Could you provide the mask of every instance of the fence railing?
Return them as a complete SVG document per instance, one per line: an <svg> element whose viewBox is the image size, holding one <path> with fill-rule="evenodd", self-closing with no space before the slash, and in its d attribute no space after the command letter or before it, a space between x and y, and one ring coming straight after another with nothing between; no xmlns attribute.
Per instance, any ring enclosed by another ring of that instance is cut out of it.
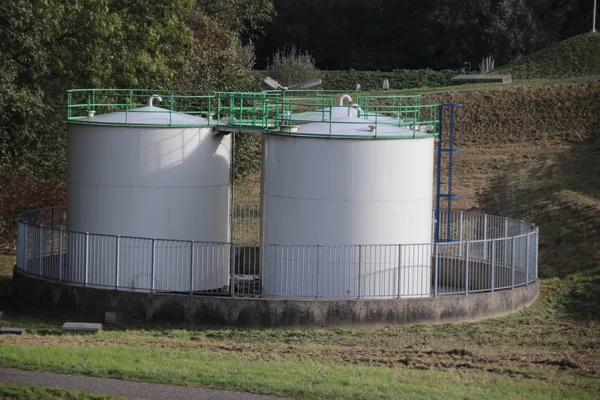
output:
<svg viewBox="0 0 600 400"><path fill-rule="evenodd" d="M510 218L463 212L441 213L441 242L421 244L297 245L260 244L260 207L257 201L234 202L234 225L233 241L224 243L174 240L107 235L66 230L66 208L58 207L32 211L20 215L18 221L17 268L26 273L52 280L81 285L141 291L237 296L259 296L277 298L356 299L367 298L409 298L485 292L512 288L534 282L537 278L538 246L538 228L533 224Z"/></svg>
<svg viewBox="0 0 600 400"><path fill-rule="evenodd" d="M80 124L125 125L144 125L150 123L144 118L138 120L132 117L156 112L156 109L142 109L153 97L156 106L160 106L169 118L161 125L172 127L191 127L202 126L226 129L245 128L251 131L260 130L283 134L292 134L291 126L310 122L329 125L327 130L312 136L349 137L335 133L334 126L340 122L348 125L348 121L339 121L335 118L340 110L343 116L346 110L355 106L361 110L361 118L351 123L366 129L359 137L378 138L377 129L369 130L368 126L391 125L413 131L412 136L401 131L396 138L427 137L437 136L438 104L421 104L420 95L407 95L365 96L355 93L356 104L339 105L339 91L307 90L290 90L286 96L280 91L246 92L211 92L132 89L73 89L67 91L67 121ZM113 112L122 112L124 120L119 122L108 122L94 117ZM205 118L205 121L183 122L172 115L176 113L183 113ZM315 115L316 119L302 115L308 112ZM389 139L392 135L386 133L385 138Z"/></svg>

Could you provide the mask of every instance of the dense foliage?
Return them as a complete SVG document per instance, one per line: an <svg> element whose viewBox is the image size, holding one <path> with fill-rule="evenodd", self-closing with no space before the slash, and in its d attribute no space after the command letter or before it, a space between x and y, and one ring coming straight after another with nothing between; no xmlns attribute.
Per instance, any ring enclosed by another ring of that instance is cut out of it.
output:
<svg viewBox="0 0 600 400"><path fill-rule="evenodd" d="M266 33L257 43L258 67L266 67L268 59L277 49L294 45L311 52L319 69L389 70L411 68L454 69L461 68L464 62L472 62L474 66L485 57L493 55L497 61L496 65L503 65L521 55L573 36L591 31L592 0L325 0L273 0L278 15L267 28Z"/></svg>
<svg viewBox="0 0 600 400"><path fill-rule="evenodd" d="M48 204L43 201L60 200L61 196L54 193L54 188L62 188L66 167L66 89L92 87L96 88L213 89L223 90L246 89L253 83L254 50L250 42L243 46L242 41L253 37L274 12L270 0L120 0L11 0L0 5L0 145L0 234L12 234L7 227L21 210ZM21 196L20 188L27 192L28 196Z"/></svg>

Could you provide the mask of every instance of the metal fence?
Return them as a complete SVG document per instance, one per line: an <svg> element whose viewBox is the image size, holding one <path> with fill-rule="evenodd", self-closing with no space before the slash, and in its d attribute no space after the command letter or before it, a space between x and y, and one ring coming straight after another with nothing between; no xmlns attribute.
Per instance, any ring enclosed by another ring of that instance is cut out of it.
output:
<svg viewBox="0 0 600 400"><path fill-rule="evenodd" d="M440 241L436 243L416 244L352 245L281 245L260 243L260 204L255 201L234 202L233 241L225 243L172 240L106 235L66 230L66 211L64 207L42 209L20 214L18 222L17 268L26 273L53 280L82 285L142 291L187 293L198 295L257 296L276 298L356 298L397 298L424 297L492 291L512 288L534 282L537 278L538 244L538 228L533 224L510 218L463 212L442 213L440 217Z"/></svg>

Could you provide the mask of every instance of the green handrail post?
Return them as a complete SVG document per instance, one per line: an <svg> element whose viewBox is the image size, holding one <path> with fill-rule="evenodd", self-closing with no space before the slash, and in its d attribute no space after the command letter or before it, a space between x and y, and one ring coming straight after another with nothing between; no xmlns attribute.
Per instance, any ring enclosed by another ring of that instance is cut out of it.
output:
<svg viewBox="0 0 600 400"><path fill-rule="evenodd" d="M95 109L95 94L96 90L94 88L92 91L92 105L93 109L89 111L94 111Z"/></svg>

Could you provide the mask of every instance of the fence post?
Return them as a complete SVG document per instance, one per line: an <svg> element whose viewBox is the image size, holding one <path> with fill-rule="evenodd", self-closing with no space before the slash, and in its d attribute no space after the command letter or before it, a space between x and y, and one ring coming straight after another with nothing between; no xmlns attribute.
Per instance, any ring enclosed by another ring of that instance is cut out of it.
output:
<svg viewBox="0 0 600 400"><path fill-rule="evenodd" d="M280 263L278 269L280 272L280 293L279 291L280 296L284 296L286 294L284 290L288 286L284 282L286 281L287 275L287 268L290 266L285 262L284 249L287 249L287 245L283 245L279 248L281 248L281 254ZM317 267L317 280L316 284L317 292L317 299L318 297L318 264ZM284 271L284 264L286 269ZM317 246L317 252L319 250Z"/></svg>
<svg viewBox="0 0 600 400"><path fill-rule="evenodd" d="M23 245L24 250L23 263L23 270L29 272L29 267L28 256L30 252L29 228L29 224L27 222L23 222L24 226L24 247Z"/></svg>
<svg viewBox="0 0 600 400"><path fill-rule="evenodd" d="M34 249L33 248L35 245L30 238L31 234L30 229L29 222L24 222L25 229L24 230L25 244L24 249L25 247L24 262L24 270L27 272L31 272L30 259L32 257Z"/></svg>
<svg viewBox="0 0 600 400"><path fill-rule="evenodd" d="M438 297L439 291L439 243L435 242L435 268L434 275L435 273L434 280L434 297Z"/></svg>
<svg viewBox="0 0 600 400"><path fill-rule="evenodd" d="M397 298L399 299L401 296L401 285L402 279L401 281L402 267L402 246L400 243L398 246L398 291Z"/></svg>
<svg viewBox="0 0 600 400"><path fill-rule="evenodd" d="M321 251L322 245L318 245L317 248L317 270L316 277L317 275L316 290L316 299L320 298L319 297L319 283L320 279L319 278L321 266Z"/></svg>
<svg viewBox="0 0 600 400"><path fill-rule="evenodd" d="M118 289L119 285L119 281L120 263L120 235L116 235L116 249L115 270L115 289Z"/></svg>
<svg viewBox="0 0 600 400"><path fill-rule="evenodd" d="M536 228L535 250L535 278L537 281L538 277L538 269L539 245L539 228Z"/></svg>
<svg viewBox="0 0 600 400"><path fill-rule="evenodd" d="M23 240L24 230L24 226L23 221L22 223L19 217L17 220L17 246L16 263L19 268L23 270L24 261L23 254L24 238Z"/></svg>
<svg viewBox="0 0 600 400"><path fill-rule="evenodd" d="M511 252L511 288L514 288L515 284L515 238L513 235L512 240L512 242L511 247L512 247Z"/></svg>
<svg viewBox="0 0 600 400"><path fill-rule="evenodd" d="M235 296L235 243L231 241L230 246L230 294L232 297Z"/></svg>
<svg viewBox="0 0 600 400"><path fill-rule="evenodd" d="M526 272L525 283L528 284L529 284L529 269L530 265L529 254L530 238L530 234L527 234L526 239Z"/></svg>
<svg viewBox="0 0 600 400"><path fill-rule="evenodd" d="M459 228L459 253L463 254L462 253L463 237L463 228L464 216L464 212L462 211L460 211Z"/></svg>
<svg viewBox="0 0 600 400"><path fill-rule="evenodd" d="M151 287L150 289L152 293L155 291L155 281L154 283L155 277L155 238L152 239L151 260Z"/></svg>
<svg viewBox="0 0 600 400"><path fill-rule="evenodd" d="M189 294L192 295L193 293L193 271L194 251L194 241L191 241L190 244L190 276L189 274L190 280L190 285Z"/></svg>
<svg viewBox="0 0 600 400"><path fill-rule="evenodd" d="M495 280L495 240L493 239L491 240L492 246L492 250L491 248L492 253L491 258L491 291L494 292Z"/></svg>
<svg viewBox="0 0 600 400"><path fill-rule="evenodd" d="M89 277L89 232L86 232L85 236L85 240L84 261L84 285L87 286Z"/></svg>
<svg viewBox="0 0 600 400"><path fill-rule="evenodd" d="M55 226L54 219L54 208L52 208L52 226L50 231L51 233L50 263L51 273L53 275L55 274L55 269L53 268L55 264L54 249L55 240L54 239L55 235L55 231L54 224ZM54 278L56 276L51 276Z"/></svg>
<svg viewBox="0 0 600 400"><path fill-rule="evenodd" d="M483 230L483 238L484 242L483 255L483 260L486 261L488 260L487 237L488 219L488 215L484 213Z"/></svg>
<svg viewBox="0 0 600 400"><path fill-rule="evenodd" d="M509 224L508 217L504 217L504 237L505 239L508 238L508 226ZM507 257L508 251L507 243L505 240L504 245L504 260L506 260L508 256Z"/></svg>
<svg viewBox="0 0 600 400"><path fill-rule="evenodd" d="M18 253L17 258L17 265L22 271L26 271L26 267L27 261L26 257L27 253L27 223L23 221L19 218L17 222L19 235L17 239L18 240L17 245L17 249Z"/></svg>
<svg viewBox="0 0 600 400"><path fill-rule="evenodd" d="M63 249L64 245L63 240L63 234L66 235L67 233L62 229L60 229L59 232L59 280L61 280L62 282L63 276Z"/></svg>
<svg viewBox="0 0 600 400"><path fill-rule="evenodd" d="M469 291L469 243L467 240L466 245L465 266L464 274L465 280L465 295L468 295Z"/></svg>
<svg viewBox="0 0 600 400"><path fill-rule="evenodd" d="M51 237L52 243L52 252L54 249L54 228L56 228L55 209L55 207L52 207L51 210L51 227L53 228L52 232L52 239Z"/></svg>
<svg viewBox="0 0 600 400"><path fill-rule="evenodd" d="M359 248L358 267L358 289L357 298L360 299L361 297L361 272L362 274L361 268L362 250L362 246L363 245L359 244Z"/></svg>
<svg viewBox="0 0 600 400"><path fill-rule="evenodd" d="M43 230L44 229L39 226L36 227L39 236L38 241L38 276L42 276L42 272L43 254L43 242L42 244L43 238Z"/></svg>

